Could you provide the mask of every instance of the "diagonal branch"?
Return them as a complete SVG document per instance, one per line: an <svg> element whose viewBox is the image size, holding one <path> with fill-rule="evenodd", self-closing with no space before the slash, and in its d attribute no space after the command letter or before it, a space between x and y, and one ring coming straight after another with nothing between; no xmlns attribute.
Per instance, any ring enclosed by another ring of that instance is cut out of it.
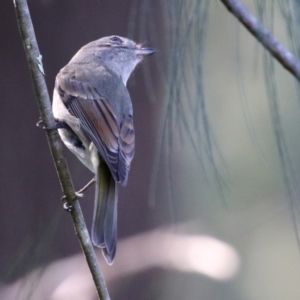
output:
<svg viewBox="0 0 300 300"><path fill-rule="evenodd" d="M49 145L53 159L58 175L63 192L65 194L68 205L72 205L71 215L75 230L86 258L91 273L100 299L105 300L110 299L104 278L101 272L94 249L92 245L80 206L76 196L66 161L63 155L62 149L63 149L62 143L58 135L57 130L46 130ZM42 120L47 128L53 128L55 121L52 113L50 100L45 81L41 57L36 39L34 30L26 0L14 0L14 4L16 13L17 20L27 59L33 83L36 98Z"/></svg>
<svg viewBox="0 0 300 300"><path fill-rule="evenodd" d="M291 73L300 81L300 61L289 51L273 36L271 32L260 23L256 17L252 15L250 11L238 0L220 0L227 8L232 14L236 16L239 20L256 38L282 65L285 68Z"/></svg>

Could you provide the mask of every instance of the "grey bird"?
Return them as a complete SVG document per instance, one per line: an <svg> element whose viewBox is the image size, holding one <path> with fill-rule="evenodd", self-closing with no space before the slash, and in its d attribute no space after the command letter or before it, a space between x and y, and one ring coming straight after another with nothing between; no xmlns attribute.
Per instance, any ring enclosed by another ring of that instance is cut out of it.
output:
<svg viewBox="0 0 300 300"><path fill-rule="evenodd" d="M53 113L59 125L58 130L60 137L69 150L74 153L85 166L95 173L96 185L94 209L91 237L94 245L101 248L108 264L112 264L116 253L117 231L117 217L118 185L127 185L128 175L135 150L135 134L133 120L133 112L131 100L126 84L130 75L139 62L146 56L155 53L154 48L145 48L126 38L115 36L108 36L89 43L80 49L66 66L60 70L56 78L53 99Z"/></svg>

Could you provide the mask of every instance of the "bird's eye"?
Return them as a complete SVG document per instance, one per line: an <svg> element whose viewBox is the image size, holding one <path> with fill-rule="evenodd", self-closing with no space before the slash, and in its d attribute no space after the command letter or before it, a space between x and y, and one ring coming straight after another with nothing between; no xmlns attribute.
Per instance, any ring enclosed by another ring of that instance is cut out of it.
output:
<svg viewBox="0 0 300 300"><path fill-rule="evenodd" d="M122 40L117 36L113 36L113 38L112 36L110 40L114 42L121 43L122 43Z"/></svg>

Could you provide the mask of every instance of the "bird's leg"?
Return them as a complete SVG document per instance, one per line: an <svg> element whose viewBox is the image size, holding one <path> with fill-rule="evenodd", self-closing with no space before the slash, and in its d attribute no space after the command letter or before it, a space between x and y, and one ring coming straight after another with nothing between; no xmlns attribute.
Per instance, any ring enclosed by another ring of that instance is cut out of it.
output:
<svg viewBox="0 0 300 300"><path fill-rule="evenodd" d="M95 181L95 178L94 178L88 182L85 186L78 191L76 192L75 193L78 199L82 198L84 196L83 192L87 190ZM65 201L65 203L63 205L64 209L68 211L71 211L72 207L73 206L68 205L67 201L66 200L66 196L64 195L61 199L61 201Z"/></svg>
<svg viewBox="0 0 300 300"><path fill-rule="evenodd" d="M57 119L55 119L55 125L51 127L50 128L45 126L44 122L40 119L35 125L45 130L65 129L66 129L74 133L70 126L66 123ZM88 182L85 186L75 193L77 198L79 199L83 197L84 196L83 192L87 190L95 181L95 178L94 178ZM68 204L66 200L66 196L64 195L61 199L61 201L65 201L64 202L63 206L65 210L70 212L72 210L72 206Z"/></svg>
<svg viewBox="0 0 300 300"><path fill-rule="evenodd" d="M43 120L40 119L36 124L36 126L41 128L45 130L52 130L64 128L66 129L70 129L70 128L65 122L55 119L55 125L50 127L46 127L43 121Z"/></svg>
<svg viewBox="0 0 300 300"><path fill-rule="evenodd" d="M93 179L88 182L84 187L77 192L78 193L82 195L83 195L84 190L85 191L96 181L94 177Z"/></svg>

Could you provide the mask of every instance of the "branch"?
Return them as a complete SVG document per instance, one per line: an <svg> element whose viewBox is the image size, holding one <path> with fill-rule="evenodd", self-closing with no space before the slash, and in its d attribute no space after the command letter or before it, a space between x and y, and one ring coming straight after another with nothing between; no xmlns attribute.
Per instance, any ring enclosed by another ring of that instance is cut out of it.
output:
<svg viewBox="0 0 300 300"><path fill-rule="evenodd" d="M273 36L271 32L267 29L258 21L256 17L251 14L244 5L237 0L221 0L223 3L232 14L236 16L239 20L256 38L282 65L285 68L291 73L300 81L300 63L291 52L290 52Z"/></svg>
<svg viewBox="0 0 300 300"><path fill-rule="evenodd" d="M81 209L75 193L73 185L67 165L67 164L62 152L63 146L58 134L57 130L46 130L49 145L53 159L63 192L65 194L68 205L72 206L71 214L75 230L79 240L94 281L100 299L106 300L110 299L104 278L101 272L97 258L89 236ZM33 83L36 98L42 121L47 128L53 128L55 121L52 113L50 100L46 85L44 78L44 74L41 57L36 39L34 30L26 0L14 0L14 5L18 24L26 55Z"/></svg>

